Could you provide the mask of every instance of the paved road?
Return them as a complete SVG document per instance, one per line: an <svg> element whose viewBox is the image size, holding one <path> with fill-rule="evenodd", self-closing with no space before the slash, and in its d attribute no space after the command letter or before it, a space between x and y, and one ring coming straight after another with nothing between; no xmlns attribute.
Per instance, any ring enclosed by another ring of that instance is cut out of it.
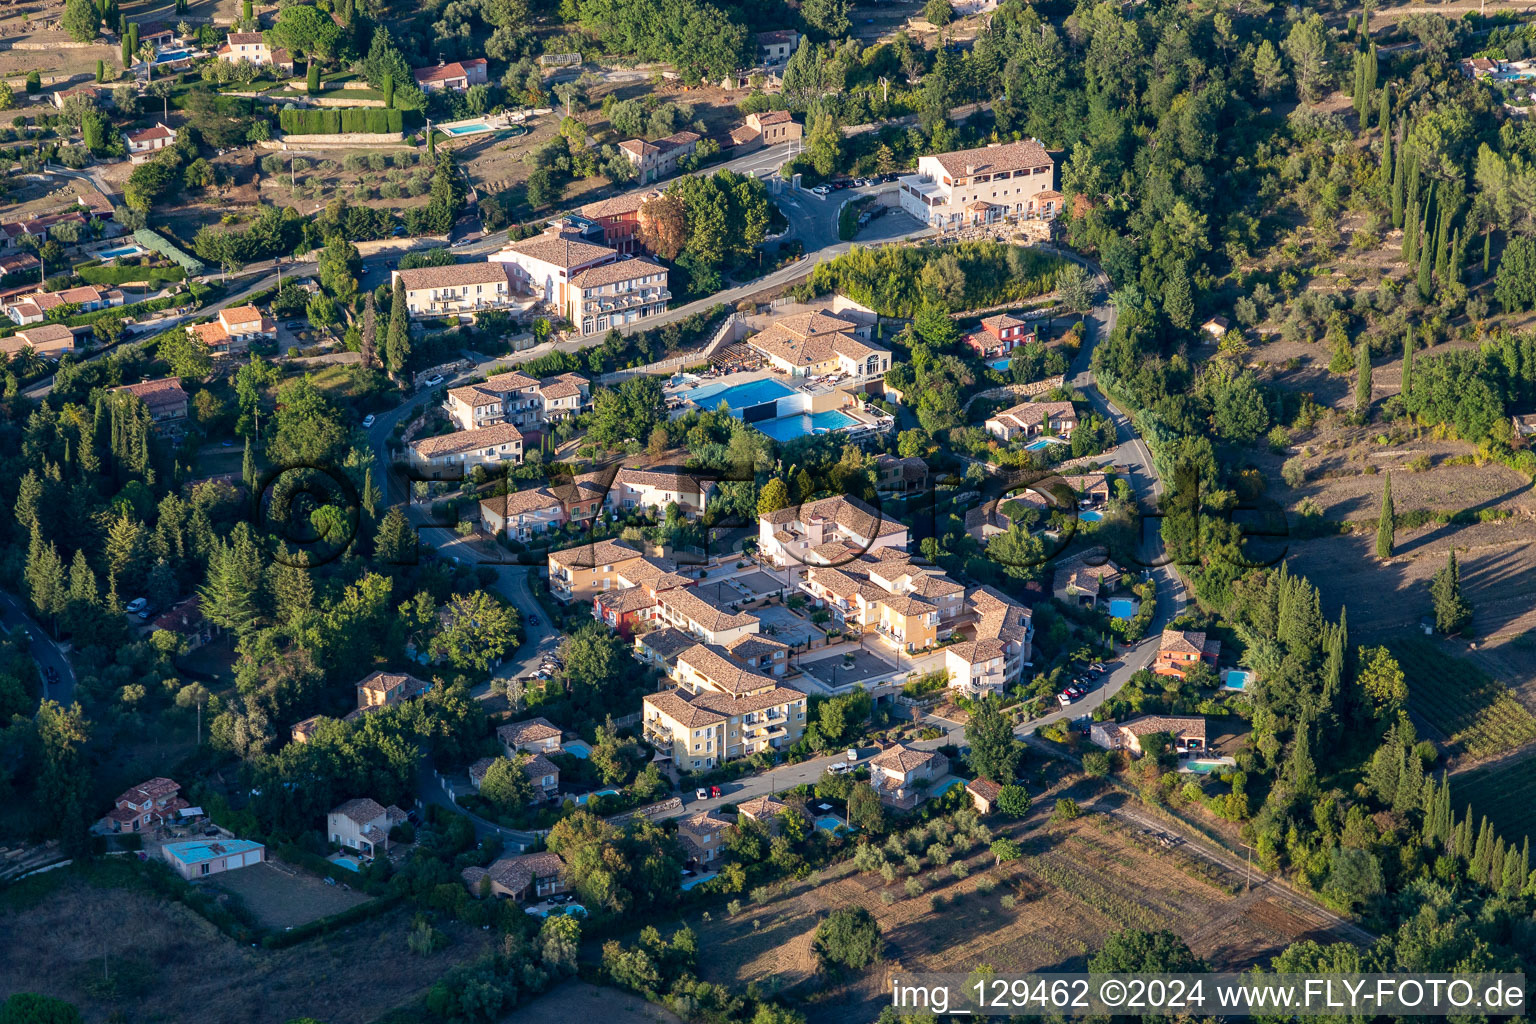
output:
<svg viewBox="0 0 1536 1024"><path fill-rule="evenodd" d="M68 659L42 628L25 612L23 600L5 592L0 592L0 620L8 632L13 632L19 627L26 627L31 637L29 652L38 665L43 685L42 698L55 700L64 705L70 704L74 696L75 676ZM46 670L51 666L59 675L58 685L50 687L46 678Z"/></svg>

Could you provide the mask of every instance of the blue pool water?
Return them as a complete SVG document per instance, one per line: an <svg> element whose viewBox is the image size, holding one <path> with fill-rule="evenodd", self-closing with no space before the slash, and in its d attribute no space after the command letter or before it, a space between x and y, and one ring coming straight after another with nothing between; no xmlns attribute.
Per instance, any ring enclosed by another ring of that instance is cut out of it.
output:
<svg viewBox="0 0 1536 1024"><path fill-rule="evenodd" d="M1137 610L1137 603L1134 599L1126 598L1113 598L1108 601L1109 613L1113 618L1122 619L1132 618Z"/></svg>
<svg viewBox="0 0 1536 1024"><path fill-rule="evenodd" d="M1078 517L1081 521L1090 522L1099 522L1104 518L1103 513L1095 510L1087 510L1079 513Z"/></svg>
<svg viewBox="0 0 1536 1024"><path fill-rule="evenodd" d="M955 786L963 784L963 780L953 777L945 780L942 784L931 791L930 796L934 798L939 797Z"/></svg>
<svg viewBox="0 0 1536 1024"><path fill-rule="evenodd" d="M564 752L580 759L587 760L590 755L590 749L584 741L574 740L562 744Z"/></svg>
<svg viewBox="0 0 1536 1024"><path fill-rule="evenodd" d="M104 261L141 254L145 252L145 248L135 245L128 245L105 250L98 253L98 258Z"/></svg>
<svg viewBox="0 0 1536 1024"><path fill-rule="evenodd" d="M360 861L356 858L341 854L336 854L330 858L332 862L348 870L355 872L360 872L361 868Z"/></svg>
<svg viewBox="0 0 1536 1024"><path fill-rule="evenodd" d="M1242 670L1229 670L1224 675L1223 682L1224 688L1237 691L1244 691L1252 677L1252 673Z"/></svg>
<svg viewBox="0 0 1536 1024"><path fill-rule="evenodd" d="M855 827L846 824L839 818L834 815L824 815L816 820L816 827L830 833L834 833L840 830L849 831L858 831Z"/></svg>
<svg viewBox="0 0 1536 1024"><path fill-rule="evenodd" d="M767 378L732 386L720 385L706 385L689 391L685 396L695 402L703 409L710 411L717 409L722 400L735 412L749 407L793 395L794 391L785 385Z"/></svg>
<svg viewBox="0 0 1536 1024"><path fill-rule="evenodd" d="M158 64L170 63L185 59L191 56L194 51L185 48L176 50L162 52L157 55L154 62Z"/></svg>
<svg viewBox="0 0 1536 1024"><path fill-rule="evenodd" d="M583 794L575 798L575 803L582 805L586 804L591 796L596 795L602 796L611 795L618 795L618 791L613 789L605 789L588 794Z"/></svg>
<svg viewBox="0 0 1536 1024"><path fill-rule="evenodd" d="M1011 360L1011 356L1006 356L990 361L987 365L993 369L1002 370L1006 370L1010 366Z"/></svg>
<svg viewBox="0 0 1536 1024"><path fill-rule="evenodd" d="M1066 443L1062 439L1053 437L1040 437L1023 446L1025 451L1039 451L1057 444L1062 444Z"/></svg>
<svg viewBox="0 0 1536 1024"><path fill-rule="evenodd" d="M805 414L772 420L758 421L752 425L777 441L788 441L808 434L834 431L851 425L857 421L842 413L834 410L813 414Z"/></svg>
<svg viewBox="0 0 1536 1024"><path fill-rule="evenodd" d="M441 129L445 134L453 136L459 136L478 133L488 132L492 128L482 122L454 126Z"/></svg>
<svg viewBox="0 0 1536 1024"><path fill-rule="evenodd" d="M1191 773L1200 774L1208 774L1215 773L1227 766L1219 762L1192 761L1184 765L1184 770Z"/></svg>

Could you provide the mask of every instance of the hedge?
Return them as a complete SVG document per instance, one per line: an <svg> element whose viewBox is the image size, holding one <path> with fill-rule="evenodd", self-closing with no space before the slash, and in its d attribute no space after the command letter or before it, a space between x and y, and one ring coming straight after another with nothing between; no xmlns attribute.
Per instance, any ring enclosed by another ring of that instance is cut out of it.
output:
<svg viewBox="0 0 1536 1024"><path fill-rule="evenodd" d="M163 311L185 300L185 296L164 296L159 298L122 306L108 308L79 314L65 319L62 324L69 327L80 327L93 324L98 321L109 317L120 316L127 319L136 317L140 314ZM20 331L41 325L19 326L13 323L7 322L0 325L0 337L9 337Z"/></svg>
<svg viewBox="0 0 1536 1024"><path fill-rule="evenodd" d="M163 236L148 228L141 228L134 231L134 238L137 243L155 252L176 263L189 275L201 275L205 270L205 264L183 251Z"/></svg>
<svg viewBox="0 0 1536 1024"><path fill-rule="evenodd" d="M182 281L187 275L181 266L111 266L92 262L75 267L75 272L85 283L102 286L146 282L152 287L157 287L164 283Z"/></svg>
<svg viewBox="0 0 1536 1024"><path fill-rule="evenodd" d="M328 134L399 134L404 130L401 110L374 108L313 108L309 109L283 109L279 111L279 126L284 133L299 135Z"/></svg>
<svg viewBox="0 0 1536 1024"><path fill-rule="evenodd" d="M341 912L294 926L284 931L269 933L262 940L262 946L271 949L283 948L381 914L400 904L402 897L394 895L372 899L365 903L355 905Z"/></svg>

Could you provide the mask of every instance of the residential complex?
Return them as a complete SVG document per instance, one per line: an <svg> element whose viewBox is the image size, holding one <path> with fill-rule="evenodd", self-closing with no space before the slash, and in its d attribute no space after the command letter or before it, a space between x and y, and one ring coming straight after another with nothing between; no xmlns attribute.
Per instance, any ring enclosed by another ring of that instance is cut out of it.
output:
<svg viewBox="0 0 1536 1024"><path fill-rule="evenodd" d="M836 314L823 310L779 318L746 342L750 348L764 357L773 368L789 376L800 377L838 374L861 378L881 376L891 368L891 354L888 350L870 342L872 323L845 314Z"/></svg>
<svg viewBox="0 0 1536 1024"><path fill-rule="evenodd" d="M984 224L1005 218L1054 220L1062 211L1063 195L1054 188L1054 161L1039 142L1030 140L920 157L915 174L901 176L899 191L901 209L922 223L939 228L951 228L966 224Z"/></svg>
<svg viewBox="0 0 1536 1024"><path fill-rule="evenodd" d="M851 553L874 553L883 548L892 548L904 554L909 544L908 527L899 521L885 517L857 498L843 496L826 498L779 510L759 517L758 554L776 566L832 564L851 559Z"/></svg>
<svg viewBox="0 0 1536 1024"><path fill-rule="evenodd" d="M538 380L517 371L494 374L481 383L449 389L443 406L457 429L466 430L507 423L527 432L542 430L548 425L582 412L590 404L590 386L586 378L572 372Z"/></svg>
<svg viewBox="0 0 1536 1024"><path fill-rule="evenodd" d="M391 271L391 283L400 282L404 286L407 308L411 316L416 318L466 315L487 310L508 310L518 305L511 282L503 265L495 262L474 262Z"/></svg>
<svg viewBox="0 0 1536 1024"><path fill-rule="evenodd" d="M709 644L696 644L679 655L674 679L679 687L646 696L643 703L644 737L683 770L706 770L723 762L790 745L799 739L805 728L806 693L777 683L774 678L738 666L724 650Z"/></svg>
<svg viewBox="0 0 1536 1024"><path fill-rule="evenodd" d="M617 249L587 241L573 225L561 220L549 226L541 235L513 243L488 258L495 264L504 266L520 292L528 294L557 311L583 336L602 333L664 313L671 298L666 268L649 259L623 257Z"/></svg>
<svg viewBox="0 0 1536 1024"><path fill-rule="evenodd" d="M413 471L423 479L459 479L476 466L494 468L506 463L519 464L523 461L523 435L515 426L503 423L491 426L424 438L407 445L407 458Z"/></svg>
<svg viewBox="0 0 1536 1024"><path fill-rule="evenodd" d="M119 290L111 290L89 285L85 285L54 292L34 292L26 293L6 302L4 307L6 314L13 323L22 326L40 323L46 319L50 313L63 307L78 307L78 312L92 312L125 304L124 294Z"/></svg>

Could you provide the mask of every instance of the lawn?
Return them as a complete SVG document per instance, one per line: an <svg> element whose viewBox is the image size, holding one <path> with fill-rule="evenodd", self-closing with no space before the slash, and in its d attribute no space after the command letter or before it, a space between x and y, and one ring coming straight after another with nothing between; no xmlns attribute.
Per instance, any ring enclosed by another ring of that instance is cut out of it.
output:
<svg viewBox="0 0 1536 1024"><path fill-rule="evenodd" d="M1529 755L1455 776L1452 781L1452 807L1458 815L1470 804L1476 822L1486 815L1507 843L1517 847L1530 838L1536 838L1536 755Z"/></svg>
<svg viewBox="0 0 1536 1024"><path fill-rule="evenodd" d="M1511 751L1536 739L1536 719L1514 698L1509 689L1470 662L1447 654L1432 641L1421 637L1394 641L1390 646L1402 666L1409 686L1409 710L1443 736L1448 757L1481 760Z"/></svg>

